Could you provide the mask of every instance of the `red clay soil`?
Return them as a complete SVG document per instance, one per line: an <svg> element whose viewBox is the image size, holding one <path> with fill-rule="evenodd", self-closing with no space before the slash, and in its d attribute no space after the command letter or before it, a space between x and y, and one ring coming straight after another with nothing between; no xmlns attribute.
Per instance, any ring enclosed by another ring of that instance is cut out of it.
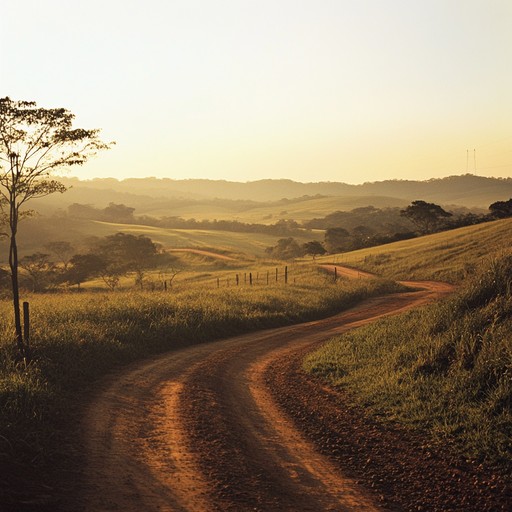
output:
<svg viewBox="0 0 512 512"><path fill-rule="evenodd" d="M88 408L82 424L82 439L85 464L74 485L63 499L61 509L72 511L271 511L428 510L457 510L474 511L509 510L511 493L505 482L487 470L467 463L448 450L441 452L426 446L420 435L377 423L360 409L348 405L347 397L302 372L300 364L303 356L328 338L386 315L394 314L422 304L448 292L450 287L426 283L423 291L402 293L370 300L346 312L323 320L250 334L159 356L111 376Z"/></svg>

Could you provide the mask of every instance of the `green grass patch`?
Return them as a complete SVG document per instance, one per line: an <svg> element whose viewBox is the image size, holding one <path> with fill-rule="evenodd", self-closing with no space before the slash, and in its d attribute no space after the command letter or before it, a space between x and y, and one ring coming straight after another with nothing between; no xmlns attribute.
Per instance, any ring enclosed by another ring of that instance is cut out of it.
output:
<svg viewBox="0 0 512 512"><path fill-rule="evenodd" d="M348 389L355 402L369 408L376 416L426 431L432 440L454 443L468 458L500 465L512 470L512 254L504 254L488 261L481 271L465 284L457 294L444 302L413 311L399 317L389 318L334 339L317 351L308 356L304 363L306 370L327 380L330 384Z"/></svg>

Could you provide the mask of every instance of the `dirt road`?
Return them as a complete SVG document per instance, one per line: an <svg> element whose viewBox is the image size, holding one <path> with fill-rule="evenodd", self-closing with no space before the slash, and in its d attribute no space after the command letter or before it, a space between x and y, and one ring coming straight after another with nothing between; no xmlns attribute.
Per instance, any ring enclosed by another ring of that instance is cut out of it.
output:
<svg viewBox="0 0 512 512"><path fill-rule="evenodd" d="M301 355L332 336L384 316L415 307L449 292L448 286L424 282L424 290L372 299L344 313L323 320L250 334L178 351L150 360L112 376L88 408L82 427L86 465L79 483L64 508L76 511L185 511L194 512L231 511L319 511L380 510L384 505L408 509L407 502L398 502L352 469L354 459L340 460L339 450L329 450L330 442L315 424L329 424L334 414L340 424L354 424L350 411L343 409L343 403L330 403L322 409L316 406L333 394L316 383L307 382L298 368ZM371 437L376 437L370 426L363 426ZM425 483L422 491L428 496L430 483ZM366 459L360 470L372 464ZM401 486L396 481L391 493ZM312 406L305 404L313 396Z"/></svg>

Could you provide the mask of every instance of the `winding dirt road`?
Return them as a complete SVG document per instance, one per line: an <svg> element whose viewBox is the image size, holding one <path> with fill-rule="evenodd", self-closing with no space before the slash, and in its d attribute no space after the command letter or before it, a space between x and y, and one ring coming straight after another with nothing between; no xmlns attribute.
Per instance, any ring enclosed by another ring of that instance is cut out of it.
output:
<svg viewBox="0 0 512 512"><path fill-rule="evenodd" d="M343 434L324 434L318 426L349 422L352 428L361 429L364 439L375 434L370 425L357 426L350 408L332 402L333 392L307 379L298 367L303 354L328 338L386 315L396 314L435 299L450 292L449 285L422 283L423 290L372 299L346 312L323 320L244 335L163 355L111 376L89 407L83 420L85 467L75 493L65 508L76 511L177 511L200 512L227 511L290 511L407 510L420 510L414 497L405 500L395 499L402 482L407 487L407 475L401 475L388 491L364 477L371 462L366 459L366 443L347 434L349 442L362 445L356 449L359 458L342 452L336 444L343 443ZM433 507L427 510L451 510ZM401 434L392 442L400 442Z"/></svg>

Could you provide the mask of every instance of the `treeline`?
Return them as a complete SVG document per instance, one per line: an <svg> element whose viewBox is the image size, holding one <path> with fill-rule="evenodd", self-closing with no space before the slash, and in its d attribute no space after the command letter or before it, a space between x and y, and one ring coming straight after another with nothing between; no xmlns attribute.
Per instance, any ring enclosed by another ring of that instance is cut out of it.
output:
<svg viewBox="0 0 512 512"><path fill-rule="evenodd" d="M279 236L298 234L302 228L296 221L282 219L273 224L245 223L234 220L206 220L186 219L176 216L165 216L160 218L144 215L134 216L135 209L121 204L110 203L106 208L101 209L88 205L74 203L68 207L68 217L80 219L98 220L108 222L142 225L172 229L199 229L220 231L252 233L264 233Z"/></svg>
<svg viewBox="0 0 512 512"><path fill-rule="evenodd" d="M441 206L420 200L414 201L404 209L392 208L378 209L371 206L355 209L349 212L335 212L321 219L314 219L303 224L308 227L325 230L323 242L315 241L308 244L299 245L293 237L281 238L274 247L267 247L266 252L271 256L282 259L291 259L309 254L314 256L318 254L347 252L412 238L433 233L481 223L503 218L512 217L512 198L507 201L499 201L489 205L489 214L480 214L464 211L457 214L444 210Z"/></svg>
<svg viewBox="0 0 512 512"><path fill-rule="evenodd" d="M122 233L117 233L104 237L94 237L89 239L87 249L79 252L70 242L64 241L51 242L45 245L44 251L27 255L20 259L19 265L22 270L21 277L22 286L34 292L43 292L61 285L75 285L79 287L83 282L99 277L109 289L114 290L119 284L121 278L129 274L134 275L134 284L142 289L147 280L147 272L158 267L162 270L162 280L172 281L177 272L173 264L177 259L163 250L161 246L145 236ZM2 274L0 278L7 278Z"/></svg>

